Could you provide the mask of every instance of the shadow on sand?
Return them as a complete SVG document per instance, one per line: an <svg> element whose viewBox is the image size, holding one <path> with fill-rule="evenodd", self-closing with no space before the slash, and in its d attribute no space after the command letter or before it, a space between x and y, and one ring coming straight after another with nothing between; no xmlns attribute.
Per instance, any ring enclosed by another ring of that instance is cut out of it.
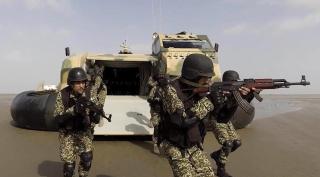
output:
<svg viewBox="0 0 320 177"><path fill-rule="evenodd" d="M52 177L63 176L62 171L63 166L63 162L59 162L47 160L45 161L43 161L40 165L39 163L38 170L38 174L41 176L48 177Z"/></svg>

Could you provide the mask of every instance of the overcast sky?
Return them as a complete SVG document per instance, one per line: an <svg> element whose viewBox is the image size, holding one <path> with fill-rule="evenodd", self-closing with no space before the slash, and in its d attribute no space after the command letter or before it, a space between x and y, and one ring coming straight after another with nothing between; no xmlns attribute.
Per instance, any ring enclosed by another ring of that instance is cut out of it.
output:
<svg viewBox="0 0 320 177"><path fill-rule="evenodd" d="M289 89L273 90L266 93L311 93L320 93L320 0L161 0L119 0L113 1L87 0L0 0L0 93L17 93L27 90L34 90L42 80L47 84L57 84L59 80L60 68L64 57L64 47L69 46L72 53L94 52L105 53L117 53L122 42L126 40L134 53L151 53L152 32L175 33L185 31L197 34L207 34L213 43L220 43L219 60L223 71L230 69L238 70L242 78L285 78L289 81L299 81L302 74L306 75L307 80L310 80L312 85L307 87L293 87Z"/></svg>

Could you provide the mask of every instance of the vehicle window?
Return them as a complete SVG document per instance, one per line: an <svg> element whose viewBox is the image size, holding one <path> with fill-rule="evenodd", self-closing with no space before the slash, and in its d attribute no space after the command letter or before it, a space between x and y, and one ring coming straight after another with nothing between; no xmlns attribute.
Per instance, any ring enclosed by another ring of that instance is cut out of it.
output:
<svg viewBox="0 0 320 177"><path fill-rule="evenodd" d="M204 40L163 40L163 46L166 48L171 48L169 47L176 48L195 48L204 49L208 49L212 48L208 42Z"/></svg>

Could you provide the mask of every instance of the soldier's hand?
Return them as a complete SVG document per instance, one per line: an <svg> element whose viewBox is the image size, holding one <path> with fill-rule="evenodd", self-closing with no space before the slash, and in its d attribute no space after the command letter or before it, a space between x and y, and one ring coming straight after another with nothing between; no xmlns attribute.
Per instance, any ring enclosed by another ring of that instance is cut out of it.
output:
<svg viewBox="0 0 320 177"><path fill-rule="evenodd" d="M217 92L210 92L209 97L210 101L216 106L220 104L222 104L226 101L226 97L225 95L226 93L219 91L215 91Z"/></svg>
<svg viewBox="0 0 320 177"><path fill-rule="evenodd" d="M262 90L262 89L251 88L253 89L251 90L259 94Z"/></svg>
<svg viewBox="0 0 320 177"><path fill-rule="evenodd" d="M74 112L77 114L79 114L85 111L85 107L83 103L79 102L76 102L75 106L74 107Z"/></svg>
<svg viewBox="0 0 320 177"><path fill-rule="evenodd" d="M249 94L251 90L249 88L245 87L240 87L239 90L242 95L248 95Z"/></svg>
<svg viewBox="0 0 320 177"><path fill-rule="evenodd" d="M95 124L98 124L100 120L100 114L99 114L95 112L90 111L92 112L89 113L92 120Z"/></svg>

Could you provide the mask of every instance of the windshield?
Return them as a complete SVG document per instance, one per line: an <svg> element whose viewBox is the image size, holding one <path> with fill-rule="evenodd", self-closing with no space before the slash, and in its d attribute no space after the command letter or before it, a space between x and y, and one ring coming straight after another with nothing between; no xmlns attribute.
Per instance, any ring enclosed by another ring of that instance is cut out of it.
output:
<svg viewBox="0 0 320 177"><path fill-rule="evenodd" d="M203 40L163 40L163 44L164 48L171 48L169 47L176 48L195 48L204 49L208 49L212 48L208 42L209 41Z"/></svg>

